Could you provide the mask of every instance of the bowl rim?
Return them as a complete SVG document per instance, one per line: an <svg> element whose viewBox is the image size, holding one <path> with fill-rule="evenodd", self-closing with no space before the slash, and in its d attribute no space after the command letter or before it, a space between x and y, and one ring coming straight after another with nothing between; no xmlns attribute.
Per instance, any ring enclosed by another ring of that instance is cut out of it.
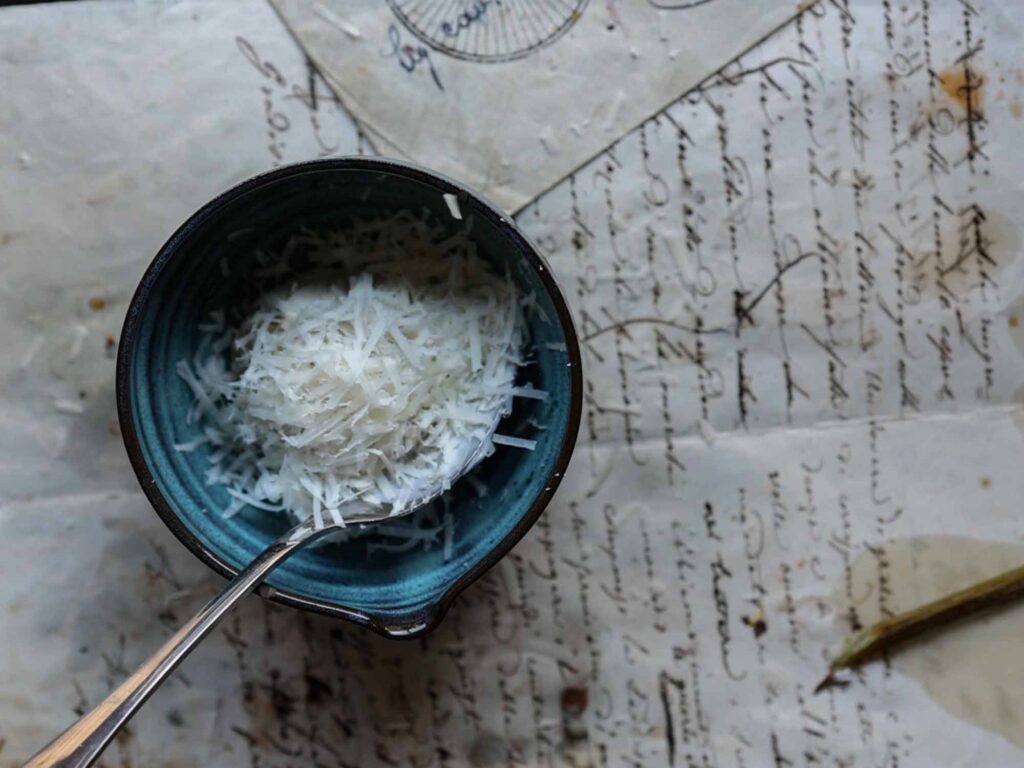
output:
<svg viewBox="0 0 1024 768"><path fill-rule="evenodd" d="M537 521L560 485L574 449L581 420L583 382L579 341L569 307L546 259L515 223L512 216L478 192L446 176L411 163L382 157L342 156L287 164L251 177L223 191L192 214L169 236L145 271L131 299L121 331L116 362L116 404L121 434L130 462L143 491L160 518L181 543L210 568L226 578L233 578L239 570L218 556L184 525L160 490L144 456L132 410L132 397L129 383L139 324L155 282L192 232L230 202L253 190L286 177L325 171L375 171L391 173L437 187L440 192L471 198L485 216L518 248L541 281L553 303L565 341L570 369L568 426L544 487L510 532L480 560L446 587L441 596L422 609L395 617L381 616L263 584L256 593L278 603L352 621L388 638L415 638L435 630L457 597L472 583L500 561Z"/></svg>

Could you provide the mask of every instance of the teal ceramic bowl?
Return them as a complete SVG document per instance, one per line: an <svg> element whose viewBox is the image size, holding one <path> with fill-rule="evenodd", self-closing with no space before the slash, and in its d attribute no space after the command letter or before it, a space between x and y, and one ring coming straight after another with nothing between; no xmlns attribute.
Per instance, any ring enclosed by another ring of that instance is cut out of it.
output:
<svg viewBox="0 0 1024 768"><path fill-rule="evenodd" d="M439 546L396 552L373 547L373 536L301 550L272 574L261 593L278 602L348 619L391 637L415 637L435 627L457 595L509 551L537 519L557 488L574 446L581 411L581 373L579 348L569 311L544 259L503 212L465 187L422 169L383 159L338 158L287 166L249 180L217 197L187 220L159 251L132 299L122 331L117 368L117 399L121 427L130 460L146 495L170 530L207 565L225 576L233 576L291 524L284 515L250 508L226 520L221 513L230 500L223 488L203 482L209 456L201 449L184 454L173 447L198 436L200 427L186 419L192 396L175 372L177 361L192 359L202 336L198 326L215 309L251 299L256 249L272 254L299 227L322 228L350 217L408 210L424 211L453 230L467 228L481 255L500 272L510 271L523 293L535 295L537 310L528 314L531 361L518 376L550 394L545 401L519 400L498 431L538 441L534 451L502 447L456 484L444 499L456 522L448 560ZM452 218L443 194L456 195L464 219Z"/></svg>

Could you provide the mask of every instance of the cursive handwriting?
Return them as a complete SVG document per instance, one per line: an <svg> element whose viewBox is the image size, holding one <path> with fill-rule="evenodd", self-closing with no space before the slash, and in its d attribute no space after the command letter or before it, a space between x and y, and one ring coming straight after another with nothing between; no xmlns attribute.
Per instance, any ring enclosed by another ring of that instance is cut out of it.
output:
<svg viewBox="0 0 1024 768"><path fill-rule="evenodd" d="M259 88L263 99L263 115L268 142L267 149L273 159L273 165L280 165L285 159L285 136L296 127L296 123L301 123L303 115L319 148L318 156L323 157L336 153L340 147L340 141L330 142L324 138L321 106L325 101L338 109L342 108L340 101L325 83L322 76L310 60L306 61L305 83L295 83L286 78L279 68L259 54L253 44L244 37L238 36L235 44L243 56L264 79ZM298 114L290 105L296 102L302 105L303 111Z"/></svg>
<svg viewBox="0 0 1024 768"><path fill-rule="evenodd" d="M395 58L404 71L411 74L417 71L421 66L426 66L434 83L439 90L445 91L440 76L431 58L429 49L422 45L413 45L402 42L400 33L396 25L390 24L388 32L390 48L379 52L382 58Z"/></svg>
<svg viewBox="0 0 1024 768"><path fill-rule="evenodd" d="M491 5L501 6L501 0L476 0L471 6L457 15L454 22L446 20L440 24L441 31L447 36L453 38L482 19Z"/></svg>

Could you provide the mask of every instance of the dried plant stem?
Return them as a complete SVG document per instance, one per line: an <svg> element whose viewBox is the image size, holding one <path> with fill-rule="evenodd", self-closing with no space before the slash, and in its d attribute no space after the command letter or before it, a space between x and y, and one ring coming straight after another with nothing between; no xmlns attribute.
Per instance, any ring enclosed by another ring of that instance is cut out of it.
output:
<svg viewBox="0 0 1024 768"><path fill-rule="evenodd" d="M841 670L855 668L899 644L924 633L952 622L1004 604L1024 595L1024 565L980 582L921 606L886 619L853 633L847 637L840 651L831 661L828 674L817 687L816 691L837 684L835 673Z"/></svg>

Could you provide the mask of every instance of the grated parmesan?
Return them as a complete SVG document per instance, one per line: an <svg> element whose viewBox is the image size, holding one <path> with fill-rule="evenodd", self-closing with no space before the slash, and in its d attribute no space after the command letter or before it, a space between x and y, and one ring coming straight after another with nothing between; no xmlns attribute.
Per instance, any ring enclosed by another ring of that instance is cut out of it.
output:
<svg viewBox="0 0 1024 768"><path fill-rule="evenodd" d="M348 228L324 234L305 231L289 240L277 261L259 252L257 278L276 279L292 274L293 283L264 293L247 314L230 323L224 311L213 312L201 326L203 340L193 360L179 362L176 370L193 395L190 423L200 422L201 434L175 446L185 452L210 444L208 483L224 485L232 500L223 513L230 516L247 506L270 511L285 511L295 518L343 524L345 514L381 506L395 515L405 513L492 451L494 426L511 410L512 397L543 399L547 395L531 386L515 387L516 368L523 363L523 305L510 279L490 272L464 233L452 236L407 213L386 221L358 221ZM447 509L429 530L403 520L376 526L371 530L398 543L374 543L371 548L395 551L436 542L450 555L454 524ZM495 435L493 443L532 449L536 441Z"/></svg>
<svg viewBox="0 0 1024 768"><path fill-rule="evenodd" d="M498 434L492 435L492 442L496 445L502 445L519 448L531 451L535 449L537 441L524 438Z"/></svg>
<svg viewBox="0 0 1024 768"><path fill-rule="evenodd" d="M463 217L458 199L456 195L449 193L444 193L443 198L453 219L462 220Z"/></svg>

